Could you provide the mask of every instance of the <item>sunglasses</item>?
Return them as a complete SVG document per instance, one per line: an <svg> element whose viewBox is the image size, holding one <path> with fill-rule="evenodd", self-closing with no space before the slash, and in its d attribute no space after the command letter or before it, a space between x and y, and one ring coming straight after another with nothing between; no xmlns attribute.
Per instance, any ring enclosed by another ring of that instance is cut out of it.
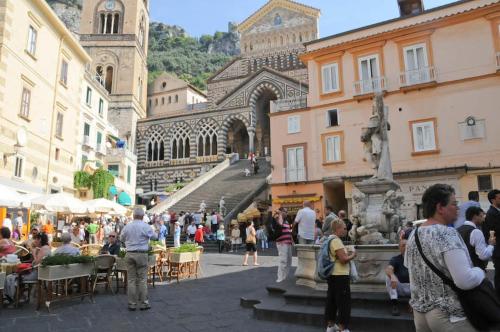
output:
<svg viewBox="0 0 500 332"><path fill-rule="evenodd" d="M116 238L115 237L117 236L113 235L109 235L108 237Z"/></svg>

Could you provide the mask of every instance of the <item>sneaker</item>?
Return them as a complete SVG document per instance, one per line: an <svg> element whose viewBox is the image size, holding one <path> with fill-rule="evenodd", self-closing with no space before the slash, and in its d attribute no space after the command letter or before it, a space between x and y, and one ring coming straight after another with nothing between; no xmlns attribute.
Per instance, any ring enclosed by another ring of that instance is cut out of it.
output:
<svg viewBox="0 0 500 332"><path fill-rule="evenodd" d="M151 309L151 306L148 304L143 305L145 306L140 307L140 310L143 311Z"/></svg>
<svg viewBox="0 0 500 332"><path fill-rule="evenodd" d="M397 305L393 305L392 308L392 313L391 311L392 316L400 316L400 311L398 306Z"/></svg>

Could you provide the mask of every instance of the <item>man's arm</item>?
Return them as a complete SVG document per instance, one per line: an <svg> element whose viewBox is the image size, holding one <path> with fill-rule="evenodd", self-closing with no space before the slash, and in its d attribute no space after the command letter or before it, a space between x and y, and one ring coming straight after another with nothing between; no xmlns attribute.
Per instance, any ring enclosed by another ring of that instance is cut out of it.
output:
<svg viewBox="0 0 500 332"><path fill-rule="evenodd" d="M391 283L391 287L392 289L396 289L398 281L399 281L397 277L394 272L394 266L390 264L393 262L391 261L385 270L387 277L390 279Z"/></svg>
<svg viewBox="0 0 500 332"><path fill-rule="evenodd" d="M475 249L475 251L479 258L484 261L488 261L492 256L494 247L492 246L496 244L496 238L490 238L489 241L490 245L487 245L485 239L484 234L478 229L476 229L471 232L470 239L470 243Z"/></svg>

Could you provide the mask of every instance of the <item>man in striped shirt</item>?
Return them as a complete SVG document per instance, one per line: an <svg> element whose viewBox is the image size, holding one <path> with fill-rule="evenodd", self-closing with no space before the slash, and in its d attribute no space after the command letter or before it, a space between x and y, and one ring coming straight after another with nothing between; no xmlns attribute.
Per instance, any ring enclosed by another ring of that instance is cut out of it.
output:
<svg viewBox="0 0 500 332"><path fill-rule="evenodd" d="M293 241L291 229L290 225L287 220L287 212L285 208L281 208L277 211L276 211L273 217L281 227L281 234L276 240L277 250L278 248L279 260L277 278L276 282L282 282L287 278L289 274L292 261L292 249Z"/></svg>

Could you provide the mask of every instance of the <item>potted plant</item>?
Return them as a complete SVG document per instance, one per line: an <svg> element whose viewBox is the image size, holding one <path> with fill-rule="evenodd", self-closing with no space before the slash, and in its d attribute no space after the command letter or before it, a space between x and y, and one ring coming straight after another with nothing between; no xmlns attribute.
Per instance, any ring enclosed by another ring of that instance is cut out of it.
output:
<svg viewBox="0 0 500 332"><path fill-rule="evenodd" d="M45 257L38 268L38 279L48 281L74 278L91 275L94 268L94 257L88 256L53 255Z"/></svg>
<svg viewBox="0 0 500 332"><path fill-rule="evenodd" d="M121 271L127 270L127 266L125 258L126 254L126 250L123 248L121 248L119 253L116 258L116 270Z"/></svg>
<svg viewBox="0 0 500 332"><path fill-rule="evenodd" d="M195 262L199 261L200 257L200 249L197 245L193 244L186 243L175 249L172 254L171 259L172 262L179 263Z"/></svg>

